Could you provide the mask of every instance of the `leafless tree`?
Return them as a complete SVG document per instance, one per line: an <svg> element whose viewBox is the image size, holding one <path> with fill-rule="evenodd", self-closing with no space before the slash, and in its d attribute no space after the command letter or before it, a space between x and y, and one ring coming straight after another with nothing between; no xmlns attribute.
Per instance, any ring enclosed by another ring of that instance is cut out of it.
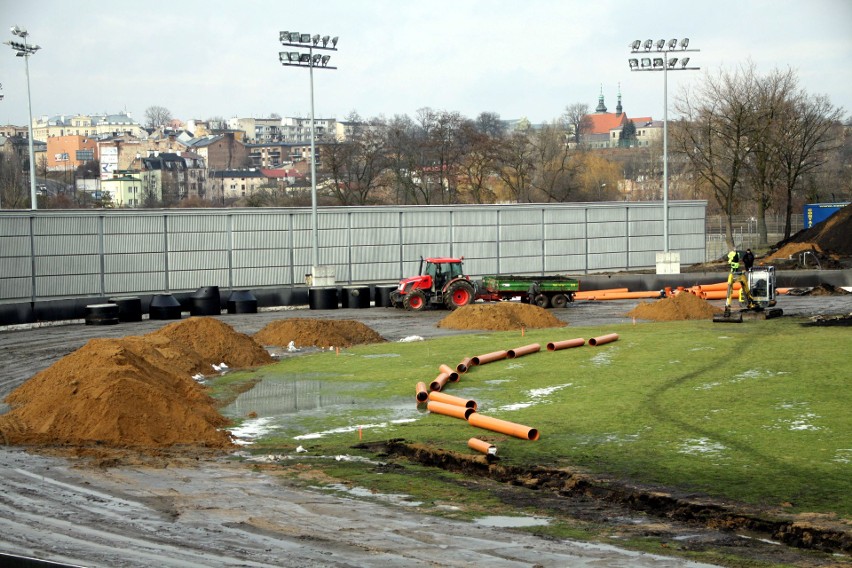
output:
<svg viewBox="0 0 852 568"><path fill-rule="evenodd" d="M588 104L582 103L574 103L567 106L562 116L562 119L570 130L573 138L573 142L579 144L582 134L586 132L589 128L589 121L588 117L590 113L590 108Z"/></svg>
<svg viewBox="0 0 852 568"><path fill-rule="evenodd" d="M150 129L156 129L165 126L172 120L172 116L169 110L162 106L153 105L147 108L144 113L145 119L145 126Z"/></svg>

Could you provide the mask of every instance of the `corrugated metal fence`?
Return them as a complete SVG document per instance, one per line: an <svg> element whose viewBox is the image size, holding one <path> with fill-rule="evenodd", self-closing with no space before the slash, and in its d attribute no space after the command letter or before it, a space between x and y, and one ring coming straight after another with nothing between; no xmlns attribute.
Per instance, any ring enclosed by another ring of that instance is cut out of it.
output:
<svg viewBox="0 0 852 568"><path fill-rule="evenodd" d="M0 303L39 301L62 298L190 291L205 285L236 289L302 285L311 265L312 233L311 209L88 210L0 211ZM661 251L663 228L661 203L625 203L320 208L318 218L319 265L333 265L338 283L391 282L417 271L420 256L465 256L467 273L475 276L490 273L583 273L655 267L655 253ZM705 257L705 201L677 201L669 203L669 249L680 252L682 264L701 263Z"/></svg>

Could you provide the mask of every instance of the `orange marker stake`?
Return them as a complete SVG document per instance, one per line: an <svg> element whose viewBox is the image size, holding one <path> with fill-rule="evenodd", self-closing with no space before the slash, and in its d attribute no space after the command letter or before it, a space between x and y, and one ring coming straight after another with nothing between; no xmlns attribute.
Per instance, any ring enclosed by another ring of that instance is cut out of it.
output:
<svg viewBox="0 0 852 568"><path fill-rule="evenodd" d="M359 436L359 440L363 439L362 438L362 428L360 425L358 430Z"/></svg>

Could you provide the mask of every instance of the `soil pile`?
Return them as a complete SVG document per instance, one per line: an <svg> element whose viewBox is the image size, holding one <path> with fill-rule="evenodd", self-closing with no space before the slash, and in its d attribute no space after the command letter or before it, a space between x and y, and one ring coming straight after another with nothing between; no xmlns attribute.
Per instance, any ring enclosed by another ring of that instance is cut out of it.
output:
<svg viewBox="0 0 852 568"><path fill-rule="evenodd" d="M722 313L722 309L714 307L705 300L693 294L684 292L674 296L652 302L642 302L626 315L641 319L657 321L703 320L712 318L715 313Z"/></svg>
<svg viewBox="0 0 852 568"><path fill-rule="evenodd" d="M457 309L438 323L438 327L443 328L463 330L480 330L501 331L516 330L522 328L541 328L564 327L566 323L558 319L545 309L530 304L511 302L502 302L494 304L471 304Z"/></svg>
<svg viewBox="0 0 852 568"><path fill-rule="evenodd" d="M830 284L825 283L821 283L815 287L801 295L826 296L832 296L847 295L851 293L840 287L836 287Z"/></svg>
<svg viewBox="0 0 852 568"><path fill-rule="evenodd" d="M348 347L352 345L385 342L384 338L372 329L360 322L353 320L328 320L305 318L293 318L272 322L252 336L256 342L262 345L273 346L288 346L292 340L296 347L314 346L319 347Z"/></svg>
<svg viewBox="0 0 852 568"><path fill-rule="evenodd" d="M801 252L810 251L821 254L843 256L852 256L852 203L836 212L824 221L808 229L799 232L786 241L781 241L779 249L768 256L765 260L786 259Z"/></svg>
<svg viewBox="0 0 852 568"><path fill-rule="evenodd" d="M14 409L0 417L0 437L6 444L77 446L97 445L101 447L149 450L177 446L198 446L210 448L226 448L232 445L229 433L221 429L229 421L220 415L205 389L192 378L193 373L209 374L214 364L225 362L234 367L266 364L272 361L271 356L249 338L210 318L190 318L144 336L134 336L118 339L95 339L36 375L8 395L5 400Z"/></svg>

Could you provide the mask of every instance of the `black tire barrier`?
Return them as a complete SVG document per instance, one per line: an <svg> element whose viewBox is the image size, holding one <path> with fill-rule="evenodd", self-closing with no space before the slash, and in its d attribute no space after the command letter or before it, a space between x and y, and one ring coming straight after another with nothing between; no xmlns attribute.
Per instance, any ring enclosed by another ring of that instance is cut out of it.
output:
<svg viewBox="0 0 852 568"><path fill-rule="evenodd" d="M393 307L393 303L390 296L392 292L398 288L398 284L391 284L387 285L376 285L375 290L375 307Z"/></svg>
<svg viewBox="0 0 852 568"><path fill-rule="evenodd" d="M234 314L257 313L258 309L258 300L250 290L234 290L229 296L227 303L227 312L230 314Z"/></svg>
<svg viewBox="0 0 852 568"><path fill-rule="evenodd" d="M166 320L181 319L181 315L182 309L179 301L170 294L157 294L152 297L149 307L149 319L154 320Z"/></svg>
<svg viewBox="0 0 852 568"><path fill-rule="evenodd" d="M338 309L338 295L336 287L314 287L309 289L309 306L311 310L319 310Z"/></svg>
<svg viewBox="0 0 852 568"><path fill-rule="evenodd" d="M141 299L137 297L119 297L115 298L110 298L109 301L116 304L118 307L118 318L120 322L138 322L142 321L142 308Z"/></svg>
<svg viewBox="0 0 852 568"><path fill-rule="evenodd" d="M193 316L198 316L221 315L221 304L219 290L218 286L207 286L199 288L190 298L190 314Z"/></svg>
<svg viewBox="0 0 852 568"><path fill-rule="evenodd" d="M114 325L119 323L119 309L117 304L113 303L107 303L103 304L86 305L85 325Z"/></svg>
<svg viewBox="0 0 852 568"><path fill-rule="evenodd" d="M341 307L346 308L350 308L361 309L370 307L370 293L369 286L363 285L365 286L346 286L342 288L341 303Z"/></svg>

